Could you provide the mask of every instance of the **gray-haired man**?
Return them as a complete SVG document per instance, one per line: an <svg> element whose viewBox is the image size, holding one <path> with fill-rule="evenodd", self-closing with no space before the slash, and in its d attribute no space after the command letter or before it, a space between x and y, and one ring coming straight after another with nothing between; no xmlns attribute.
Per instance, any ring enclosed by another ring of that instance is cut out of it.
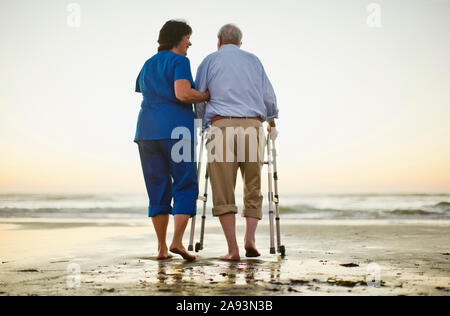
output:
<svg viewBox="0 0 450 316"><path fill-rule="evenodd" d="M246 257L256 257L260 256L255 243L255 234L258 222L262 217L261 172L264 156L263 151L258 151L257 158L253 161L249 159L251 148L260 148L265 144L264 132L261 137L246 137L248 129L262 130L262 122L269 121L268 129L274 139L277 135L274 119L279 117L275 94L262 64L256 56L241 49L242 32L236 25L228 24L221 28L218 34L218 51L207 56L198 68L196 79L196 87L200 91L210 90L211 98L209 102L196 104L196 117L203 119L203 126L208 127L212 134L220 133L223 140L223 149L227 154L226 160L209 160L208 166L210 175L213 197L213 215L219 217L228 245L228 253L220 259L233 261L240 260L239 249L236 239L235 225L237 210L234 193L238 168L240 168L243 177L244 187L244 203L243 216L246 217L247 226L245 238ZM234 145L239 136L245 145L244 152L239 152L240 146ZM216 154L209 145L209 157ZM226 132L233 128L236 132L230 135ZM237 157L246 157L242 160L233 159ZM211 137L207 144L211 145ZM215 150L221 149L216 146Z"/></svg>

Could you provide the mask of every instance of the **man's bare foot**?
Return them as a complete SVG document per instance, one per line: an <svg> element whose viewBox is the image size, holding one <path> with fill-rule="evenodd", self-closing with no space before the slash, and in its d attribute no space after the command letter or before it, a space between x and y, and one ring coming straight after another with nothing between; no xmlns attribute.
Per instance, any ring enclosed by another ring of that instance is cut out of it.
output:
<svg viewBox="0 0 450 316"><path fill-rule="evenodd" d="M245 248L246 252L246 257L253 258L261 256L261 255L258 251L257 249L253 248Z"/></svg>
<svg viewBox="0 0 450 316"><path fill-rule="evenodd" d="M261 255L256 248L255 244L250 242L248 242L246 241L245 243L246 257L252 258L261 256Z"/></svg>
<svg viewBox="0 0 450 316"><path fill-rule="evenodd" d="M219 258L219 259L223 261L240 261L240 257L239 254L236 254L232 255L228 254L226 255Z"/></svg>
<svg viewBox="0 0 450 316"><path fill-rule="evenodd" d="M196 259L196 256L189 253L183 246L179 246L177 247L171 246L170 251L171 252L182 256L185 260L192 261Z"/></svg>

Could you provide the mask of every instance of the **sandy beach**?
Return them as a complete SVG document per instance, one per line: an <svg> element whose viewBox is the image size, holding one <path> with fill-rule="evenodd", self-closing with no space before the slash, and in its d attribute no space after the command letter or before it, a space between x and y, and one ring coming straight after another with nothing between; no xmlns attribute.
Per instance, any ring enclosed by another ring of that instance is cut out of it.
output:
<svg viewBox="0 0 450 316"><path fill-rule="evenodd" d="M263 255L256 259L246 259L241 248L242 261L231 263L218 260L226 251L225 241L217 221L212 219L207 222L205 246L195 262L187 262L176 256L172 260L156 261L156 240L150 220L134 220L130 221L81 219L28 219L6 218L0 220L0 295L183 295L195 296L210 295L216 296L241 295L257 296L291 295L450 295L450 220L415 221L411 220L394 221L382 220L325 220L283 221L282 235L287 254L285 258L269 254L268 226L266 222L261 223L257 233L257 245ZM244 228L242 219L238 228L238 237L243 245ZM172 233L169 229L168 240Z"/></svg>

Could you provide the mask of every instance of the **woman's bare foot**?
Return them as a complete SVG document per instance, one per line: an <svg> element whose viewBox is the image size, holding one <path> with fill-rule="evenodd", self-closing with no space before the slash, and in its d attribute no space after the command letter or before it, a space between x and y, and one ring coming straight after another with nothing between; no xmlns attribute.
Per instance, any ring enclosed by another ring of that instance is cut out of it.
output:
<svg viewBox="0 0 450 316"><path fill-rule="evenodd" d="M219 258L219 259L223 261L240 261L240 255L238 254L228 254L226 255Z"/></svg>
<svg viewBox="0 0 450 316"><path fill-rule="evenodd" d="M167 253L161 253L157 256L157 260L162 260L171 259L173 256L171 254Z"/></svg>
<svg viewBox="0 0 450 316"><path fill-rule="evenodd" d="M191 254L181 245L182 246L171 246L170 248L170 252L177 254L182 256L185 260L192 261L196 259L196 256Z"/></svg>
<svg viewBox="0 0 450 316"><path fill-rule="evenodd" d="M159 247L158 252L157 260L162 260L171 259L173 257L168 251L167 246L165 247Z"/></svg>
<svg viewBox="0 0 450 316"><path fill-rule="evenodd" d="M188 222L190 218L190 215L182 214L176 214L174 217L174 234L172 242L170 248L169 247L170 252L180 255L186 260L191 261L196 259L196 257L188 252L184 247L182 243L183 236Z"/></svg>

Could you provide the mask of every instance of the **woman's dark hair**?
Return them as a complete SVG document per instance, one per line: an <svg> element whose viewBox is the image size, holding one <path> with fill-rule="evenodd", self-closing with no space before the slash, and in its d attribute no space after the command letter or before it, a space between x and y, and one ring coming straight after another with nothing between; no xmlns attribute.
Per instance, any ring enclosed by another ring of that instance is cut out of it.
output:
<svg viewBox="0 0 450 316"><path fill-rule="evenodd" d="M160 31L158 41L159 44L158 51L159 52L163 50L169 50L178 45L184 36L192 34L192 28L184 21L171 20L166 22Z"/></svg>

